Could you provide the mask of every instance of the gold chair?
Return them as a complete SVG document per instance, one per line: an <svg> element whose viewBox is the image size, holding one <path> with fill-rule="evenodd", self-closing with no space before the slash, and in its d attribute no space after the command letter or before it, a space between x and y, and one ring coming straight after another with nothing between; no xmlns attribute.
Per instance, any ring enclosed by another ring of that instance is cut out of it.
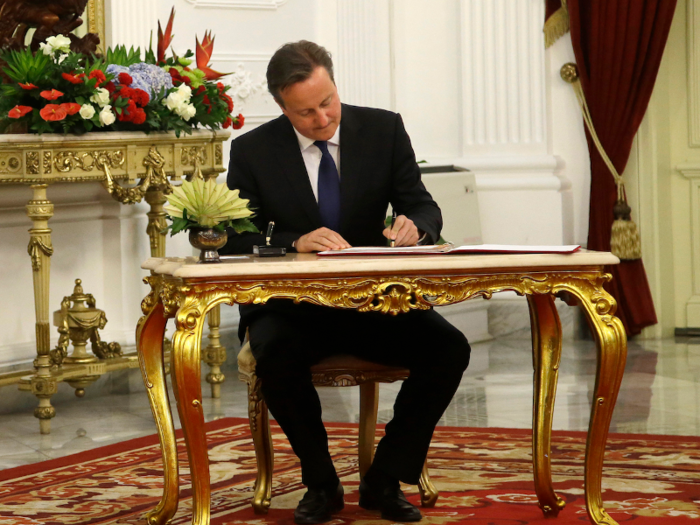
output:
<svg viewBox="0 0 700 525"><path fill-rule="evenodd" d="M378 404L379 382L387 383L406 379L409 374L408 370L397 367L384 366L347 355L338 355L323 360L311 368L313 384L317 386L360 386L360 414L358 450L360 476L363 477L371 464L373 457ZM248 384L248 407L250 423L257 463L257 476L252 504L256 514L266 514L271 502L271 493L273 465L273 453L267 406L260 393L260 380L255 374L256 362L247 341L238 355L239 378ZM423 507L433 507L440 495L428 476L427 461L424 465L418 486Z"/></svg>

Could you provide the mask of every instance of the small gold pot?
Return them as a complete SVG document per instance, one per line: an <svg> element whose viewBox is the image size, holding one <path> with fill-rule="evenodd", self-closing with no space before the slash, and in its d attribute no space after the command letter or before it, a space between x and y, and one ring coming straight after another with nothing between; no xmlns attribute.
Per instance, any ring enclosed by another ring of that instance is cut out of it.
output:
<svg viewBox="0 0 700 525"><path fill-rule="evenodd" d="M199 259L199 263L217 263L221 261L217 250L224 246L227 241L227 232L218 230L213 228L195 227L189 229L189 239L190 243L193 247L201 250Z"/></svg>

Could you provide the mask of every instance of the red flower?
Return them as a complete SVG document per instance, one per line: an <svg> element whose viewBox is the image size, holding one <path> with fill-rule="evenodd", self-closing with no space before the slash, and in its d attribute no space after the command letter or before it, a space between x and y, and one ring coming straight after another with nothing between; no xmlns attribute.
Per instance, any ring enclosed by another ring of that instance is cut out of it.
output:
<svg viewBox="0 0 700 525"><path fill-rule="evenodd" d="M223 92L225 88L225 85L223 83L219 82L216 84L219 91L219 92Z"/></svg>
<svg viewBox="0 0 700 525"><path fill-rule="evenodd" d="M160 21L158 21L158 30L157 53L157 60L159 64L165 61L165 53L172 40L172 31L175 12L174 7L173 7L164 33L161 28Z"/></svg>
<svg viewBox="0 0 700 525"><path fill-rule="evenodd" d="M80 111L81 107L81 105L77 103L73 102L68 102L70 103L64 103L60 105L60 107L65 109L68 115L74 115Z"/></svg>
<svg viewBox="0 0 700 525"><path fill-rule="evenodd" d="M22 89L29 90L36 89L39 87L31 83L19 83L19 85Z"/></svg>
<svg viewBox="0 0 700 525"><path fill-rule="evenodd" d="M59 121L65 119L67 115L67 111L64 105L51 104L47 104L40 112L40 116L46 121Z"/></svg>
<svg viewBox="0 0 700 525"><path fill-rule="evenodd" d="M206 91L206 89L204 85L200 85L200 86L197 90L195 94L196 95L198 95Z"/></svg>
<svg viewBox="0 0 700 525"><path fill-rule="evenodd" d="M181 77L183 82L187 85L191 85L191 80L188 76L184 76L182 77Z"/></svg>
<svg viewBox="0 0 700 525"><path fill-rule="evenodd" d="M106 77L104 73L99 69L94 69L96 70L91 71L88 77L90 79L96 78L97 80L95 87L101 86L100 85L100 84L106 81Z"/></svg>
<svg viewBox="0 0 700 525"><path fill-rule="evenodd" d="M117 93L117 97L118 96L122 98L132 98L132 97L134 93L134 89L127 86L122 86Z"/></svg>
<svg viewBox="0 0 700 525"><path fill-rule="evenodd" d="M118 120L124 122L128 122L132 121L134 115L137 109L135 101L132 99L128 99L128 105L122 109L121 113L117 115Z"/></svg>
<svg viewBox="0 0 700 525"><path fill-rule="evenodd" d="M120 83L127 86L131 85L133 81L133 78L127 73L125 72L121 72L123 73L119 73L118 77L119 83Z"/></svg>
<svg viewBox="0 0 700 525"><path fill-rule="evenodd" d="M232 125L233 121L232 121L231 117L227 116L223 124L223 129L227 129L228 128Z"/></svg>
<svg viewBox="0 0 700 525"><path fill-rule="evenodd" d="M138 106L144 107L149 103L150 99L150 95L145 91L138 88L133 89L132 98Z"/></svg>
<svg viewBox="0 0 700 525"><path fill-rule="evenodd" d="M66 73L62 73L62 77L69 82L73 84L79 84L83 83L81 76L84 77L83 73L77 76L72 74Z"/></svg>
<svg viewBox="0 0 700 525"><path fill-rule="evenodd" d="M146 113L143 109L139 108L136 108L136 109L131 120L133 123L138 125L143 124L146 120Z"/></svg>
<svg viewBox="0 0 700 525"><path fill-rule="evenodd" d="M115 82L110 81L109 82L105 84L104 88L111 94L113 94L115 91L116 87L114 83Z"/></svg>
<svg viewBox="0 0 700 525"><path fill-rule="evenodd" d="M59 98L65 94L55 89L50 90L41 91L40 96L50 101L55 100Z"/></svg>
<svg viewBox="0 0 700 525"><path fill-rule="evenodd" d="M174 68L170 68L169 70L169 74L170 74L174 84L177 82L180 83L184 81L183 77L180 74L178 70Z"/></svg>
<svg viewBox="0 0 700 525"><path fill-rule="evenodd" d="M240 129L243 127L245 119L243 115L239 114L236 118L236 119L232 125L233 129Z"/></svg>
<svg viewBox="0 0 700 525"><path fill-rule="evenodd" d="M17 119L22 117L33 110L33 108L28 106L23 106L17 105L8 112L8 117L10 118Z"/></svg>
<svg viewBox="0 0 700 525"><path fill-rule="evenodd" d="M221 93L221 98L227 103L228 111L229 113L233 111L234 107L234 105L233 101L231 97L225 93Z"/></svg>
<svg viewBox="0 0 700 525"><path fill-rule="evenodd" d="M197 68L204 72L206 80L215 80L230 73L221 73L210 68L208 66L213 51L214 39L209 31L204 33L205 34L201 44L196 37L196 60Z"/></svg>

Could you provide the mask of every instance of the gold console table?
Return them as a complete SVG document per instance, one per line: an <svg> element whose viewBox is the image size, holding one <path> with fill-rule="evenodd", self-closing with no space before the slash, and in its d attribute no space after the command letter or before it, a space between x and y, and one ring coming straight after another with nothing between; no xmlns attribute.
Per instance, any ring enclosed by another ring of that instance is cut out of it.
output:
<svg viewBox="0 0 700 525"><path fill-rule="evenodd" d="M125 204L132 204L145 199L149 206L147 232L150 238L151 255L159 258L165 256L165 214L163 210L167 195L172 191L171 183L192 176L215 177L223 171L223 143L231 134L226 131L197 130L190 135L182 134L179 138L173 133L112 132L90 133L80 136L49 134L28 134L0 135L0 185L29 185L33 194L26 207L27 213L32 222L28 250L32 267L36 325L36 356L33 374L22 371L6 374L0 378L0 385L19 383L20 390L32 391L38 398L40 403L33 413L40 421L41 434L50 433L50 420L57 414L49 399L57 392L59 381L81 384L80 378L96 378L111 370L138 367L136 355L110 355L108 359L79 359L72 363L62 363L66 353L65 345L52 350L50 343L49 300L50 262L54 251L48 222L54 213L54 206L48 196L48 186L58 183L100 182L114 199ZM212 386L212 394L216 397L223 378L219 368L225 359L225 350L218 342L219 312L214 310L210 316L211 343L206 352L206 361L213 368L208 378Z"/></svg>
<svg viewBox="0 0 700 525"><path fill-rule="evenodd" d="M625 330L615 314L616 302L602 287L611 277L604 273L603 265L618 264L619 260L609 253L583 252L567 255L468 255L323 258L312 254L292 254L280 259L259 259L249 256L226 260L220 264L198 265L195 258L151 258L141 267L152 272L146 279L153 291L142 302L143 315L137 327L137 350L163 452L165 485L162 500L146 518L150 525L166 525L178 507L178 461L172 415L168 400L163 359L163 337L168 319L175 318L176 329L171 348L171 376L186 444L193 498L193 525L209 525L211 513L211 491L200 378L201 335L207 313L221 304L260 304L272 299L284 299L336 308L376 311L391 315L459 302L476 297L490 298L495 292L512 291L527 297L531 316L534 372L533 453L534 482L540 508L546 516L556 516L565 504L553 489L551 475L551 428L561 352L562 329L553 298L561 292L577 298L587 316L597 343L597 372L586 448L584 489L587 511L592 524L617 525L604 509L601 497L602 469L607 436L624 369L627 351ZM269 476L260 475L253 498L259 502L269 493ZM265 415L254 402L248 408L258 430L263 427ZM269 468L258 462L258 469Z"/></svg>

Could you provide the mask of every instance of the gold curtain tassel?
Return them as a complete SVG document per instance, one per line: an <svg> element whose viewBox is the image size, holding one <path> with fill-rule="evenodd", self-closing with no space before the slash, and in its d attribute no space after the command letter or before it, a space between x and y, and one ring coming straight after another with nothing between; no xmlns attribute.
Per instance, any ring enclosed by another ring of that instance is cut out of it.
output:
<svg viewBox="0 0 700 525"><path fill-rule="evenodd" d="M568 63L561 67L560 74L563 80L572 85L581 109L585 124L594 143L602 159L608 168L617 186L617 201L613 210L615 219L612 225L610 251L622 260L635 260L641 258L641 244L636 224L631 219L631 209L626 201L624 190L624 181L604 149L595 130L579 77L577 66L573 63Z"/></svg>
<svg viewBox="0 0 700 525"><path fill-rule="evenodd" d="M641 258L641 245L640 238L636 224L631 219L631 209L625 200L622 199L617 201L614 207L614 213L615 219L612 225L611 240L611 252L622 260L635 260Z"/></svg>

